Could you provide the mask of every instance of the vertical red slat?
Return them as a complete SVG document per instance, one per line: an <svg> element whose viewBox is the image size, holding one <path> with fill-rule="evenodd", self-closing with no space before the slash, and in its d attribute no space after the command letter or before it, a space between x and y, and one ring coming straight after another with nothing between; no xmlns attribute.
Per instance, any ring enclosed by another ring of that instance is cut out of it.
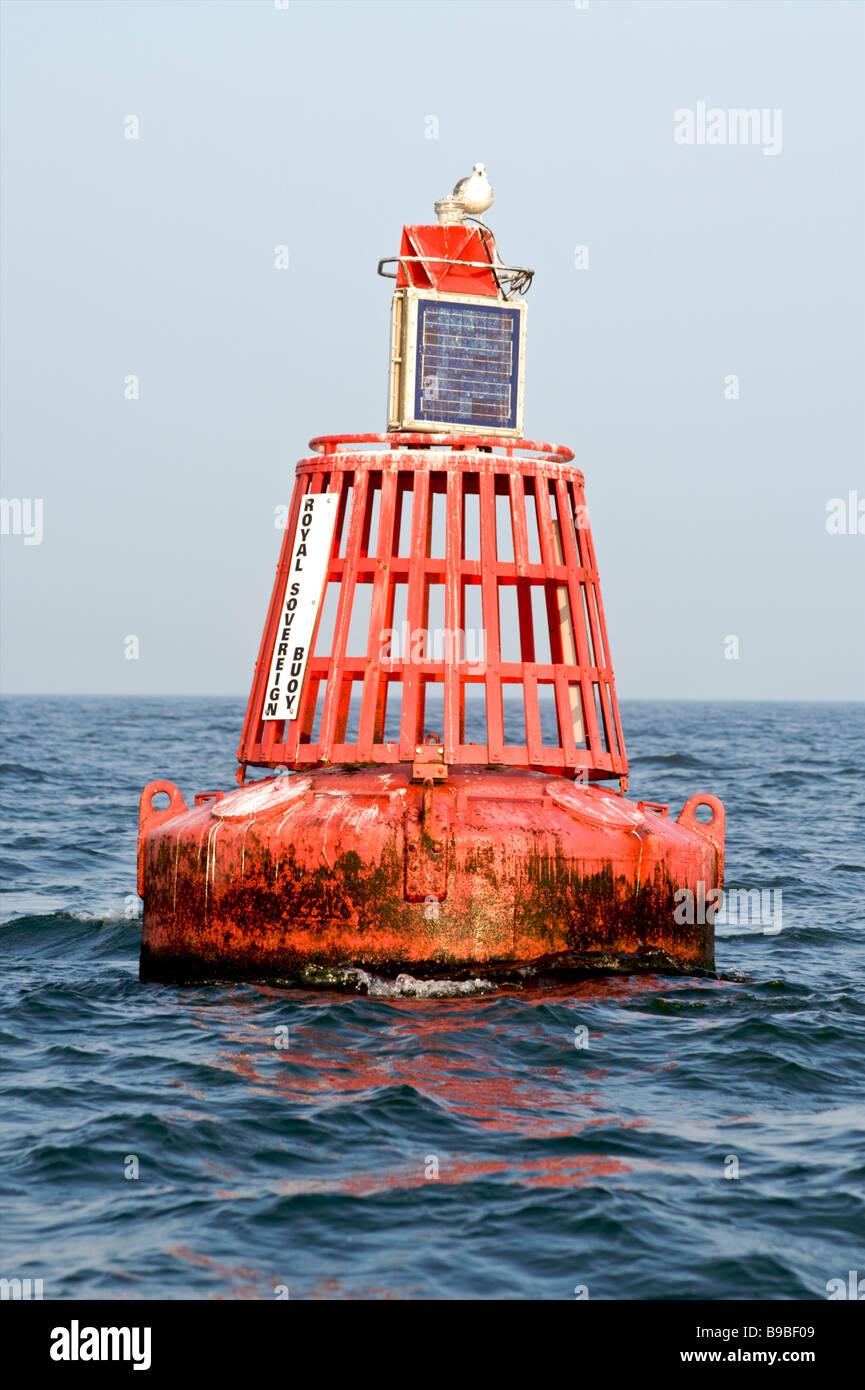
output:
<svg viewBox="0 0 865 1390"><path fill-rule="evenodd" d="M543 743L540 722L537 679L533 670L524 667L523 689L527 743L530 763L536 766L542 765L543 753Z"/></svg>
<svg viewBox="0 0 865 1390"><path fill-rule="evenodd" d="M577 763L577 752L570 701L570 688L563 670L556 670L555 683L556 709L565 765L569 767L575 767Z"/></svg>
<svg viewBox="0 0 865 1390"><path fill-rule="evenodd" d="M346 743L346 728L350 711L354 682L350 674L344 672L339 685L334 730L333 744L341 745ZM331 747L328 753L333 753Z"/></svg>
<svg viewBox="0 0 865 1390"><path fill-rule="evenodd" d="M557 520L553 524L550 507L548 484L539 494L539 523L543 547L547 547L545 553L551 554L557 570L565 568L565 584L558 580L547 588L547 610L551 633L551 656L555 650L554 662L560 660L565 666L578 666L579 662L563 546L561 518L557 504ZM559 725L568 766L574 766L571 754L576 754L577 744L585 740L585 722L583 688L557 679L555 693Z"/></svg>
<svg viewBox="0 0 865 1390"><path fill-rule="evenodd" d="M298 722L299 733L298 744L306 744L310 742L319 688L321 683L320 678L307 673L306 686L309 692L309 697L305 701L304 711Z"/></svg>
<svg viewBox="0 0 865 1390"><path fill-rule="evenodd" d="M514 558L518 575L524 576L529 561L525 497L524 474L511 472L508 476L514 546Z"/></svg>
<svg viewBox="0 0 865 1390"><path fill-rule="evenodd" d="M314 715L315 701L317 693L317 682L312 681L308 665L298 703L298 711L296 721L273 723L277 744L281 743L279 751L283 760L289 762L295 760L305 724L311 726ZM308 493L319 495L326 490L326 475L322 472L317 472L312 477ZM314 652L323 603L320 603L310 643L310 653ZM326 592L331 557L328 557L325 580L322 593Z"/></svg>
<svg viewBox="0 0 865 1390"><path fill-rule="evenodd" d="M343 692L343 665L355 590L360 544L365 518L368 472L359 468L355 470L352 504L341 586L336 615L330 669L323 709L319 745L319 758L329 760L332 752L338 712L342 716Z"/></svg>
<svg viewBox="0 0 865 1390"><path fill-rule="evenodd" d="M614 754L616 761L615 765L618 771L627 772L627 758L620 718L614 674L611 669L608 684L608 694L613 715L616 739L616 748Z"/></svg>
<svg viewBox="0 0 865 1390"><path fill-rule="evenodd" d="M529 581L519 581L516 587L521 656L522 663L534 663L536 659L531 591Z"/></svg>
<svg viewBox="0 0 865 1390"><path fill-rule="evenodd" d="M584 610L587 615L592 639L592 648L594 652L595 659L594 663L599 672L604 669L604 650L601 643L593 599L591 591L593 586L591 572L587 571L586 579L584 587L585 593L585 599Z"/></svg>
<svg viewBox="0 0 865 1390"><path fill-rule="evenodd" d="M429 628L430 585L433 581L433 574L440 574L445 561L428 566L427 562L432 555L433 534L435 514L434 496L439 492L439 470L435 470L435 474L430 474L427 516L427 528L423 551L423 580L421 606L418 626L422 634L423 658L424 665L431 661L432 655ZM425 721L428 682L426 672L420 672L417 690L415 744L425 743L426 732Z"/></svg>
<svg viewBox="0 0 865 1390"><path fill-rule="evenodd" d="M611 710L617 748L614 752L619 770L627 772L627 762L610 653L597 563L591 529L584 530L585 548L592 574L591 586L596 606L599 631L602 645L601 649L607 681L607 696ZM580 488L579 495L582 502L582 492Z"/></svg>
<svg viewBox="0 0 865 1390"><path fill-rule="evenodd" d="M380 672L376 692L373 737L374 743L384 743L384 732L386 720L388 694L390 683L389 677ZM395 601L395 586L391 581L387 589L385 611L382 625L384 629L392 630Z"/></svg>
<svg viewBox="0 0 865 1390"><path fill-rule="evenodd" d="M462 683L459 663L462 657L458 632L461 626L460 619L462 535L461 525L462 505L462 477L455 459L447 475L446 512L446 573L445 592L444 707L443 738L446 762L455 762L460 741L460 694Z"/></svg>
<svg viewBox="0 0 865 1390"><path fill-rule="evenodd" d="M568 570L568 588L572 622L579 661L584 720L590 754L595 758L603 752L601 744L593 693L593 687L580 585L582 567L577 553L568 486L560 479L557 483L557 503L565 562Z"/></svg>
<svg viewBox="0 0 865 1390"><path fill-rule="evenodd" d="M501 763L503 758L503 725L500 671L500 647L497 566L494 476L484 471L479 478L480 541L482 602L483 620L486 633L486 690L488 753L490 764Z"/></svg>
<svg viewBox="0 0 865 1390"><path fill-rule="evenodd" d="M545 571L549 574L552 568L560 563L557 557L549 497L548 478L542 477L537 479L535 488L536 504L539 526L541 557Z"/></svg>
<svg viewBox="0 0 865 1390"><path fill-rule="evenodd" d="M364 511L364 518L359 548L359 556L368 556L376 492L380 492L380 486L376 486L377 480L371 469L367 474L367 496ZM382 500L379 494L379 505ZM379 507L379 519L380 517L380 505Z"/></svg>
<svg viewBox="0 0 865 1390"><path fill-rule="evenodd" d="M465 659L466 609L466 585L464 577L461 573L459 583L459 627L461 635L461 646L460 653L461 659ZM462 677L459 682L458 721L458 744L462 745L465 741L465 706L466 680ZM465 476L463 474L463 501L461 509L461 530L463 537L463 551L465 547L465 494L464 490Z"/></svg>
<svg viewBox="0 0 865 1390"><path fill-rule="evenodd" d="M610 752L615 753L614 740L610 735L615 726L609 706L609 695L603 675L606 664L605 646L602 642L598 623L595 598L597 586L597 578L590 530L585 522L586 512L583 491L578 483L573 483L575 527L579 532L580 547L586 571L583 589L585 597L584 610L588 618L598 678L596 683L598 695L597 703L593 700L594 709L599 704L604 725L604 736Z"/></svg>
<svg viewBox="0 0 865 1390"><path fill-rule="evenodd" d="M552 578L553 568L562 565L562 557L556 543L549 496L549 480L545 475L536 479L536 503L539 527L541 560L547 577L544 587L544 592L550 643L550 660L555 665L564 661L564 655L557 596L557 587ZM558 686L554 690L558 710ZM559 724L561 730L561 712L559 712Z"/></svg>
<svg viewBox="0 0 865 1390"><path fill-rule="evenodd" d="M366 658L367 666L364 677L359 724L357 757L359 761L371 761L381 685L381 654L390 587L390 564L392 551L397 481L397 472L390 470L383 474L379 505L379 523L376 554L377 568L373 584Z"/></svg>
<svg viewBox="0 0 865 1390"><path fill-rule="evenodd" d="M411 659L411 634L415 628L421 627L426 585L425 564L428 541L429 489L430 475L425 468L414 471L414 490L406 621L409 635L409 646L403 657L403 694L400 729L400 760L413 760L418 726L419 674L417 666Z"/></svg>
<svg viewBox="0 0 865 1390"><path fill-rule="evenodd" d="M339 556L344 556L347 537L347 512L350 505L350 497L353 487L353 471L344 470L342 475L340 493L340 500L338 504L338 514L335 529L335 546L334 555Z"/></svg>

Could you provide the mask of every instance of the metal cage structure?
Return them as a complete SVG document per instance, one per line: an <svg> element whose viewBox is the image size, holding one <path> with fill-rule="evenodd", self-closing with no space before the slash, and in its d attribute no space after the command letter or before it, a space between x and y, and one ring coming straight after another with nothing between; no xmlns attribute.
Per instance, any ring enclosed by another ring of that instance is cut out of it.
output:
<svg viewBox="0 0 865 1390"><path fill-rule="evenodd" d="M498 437L401 433L331 436L311 440L312 456L301 459L238 753L241 782L247 766L299 769L318 765L415 763L419 756L439 764L521 768L597 781L619 778L624 791L628 771L582 475L567 447ZM335 524L313 636L293 719L266 718L268 677L278 638L303 498L324 493L336 495Z"/></svg>

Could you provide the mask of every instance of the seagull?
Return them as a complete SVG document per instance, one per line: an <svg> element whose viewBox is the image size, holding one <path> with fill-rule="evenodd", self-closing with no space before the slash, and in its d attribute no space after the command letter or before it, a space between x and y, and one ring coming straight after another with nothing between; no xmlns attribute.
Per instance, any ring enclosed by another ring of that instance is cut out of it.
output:
<svg viewBox="0 0 865 1390"><path fill-rule="evenodd" d="M482 214L492 205L494 198L493 190L487 177L484 164L475 162L471 176L462 179L454 186L453 195L468 214L477 215Z"/></svg>

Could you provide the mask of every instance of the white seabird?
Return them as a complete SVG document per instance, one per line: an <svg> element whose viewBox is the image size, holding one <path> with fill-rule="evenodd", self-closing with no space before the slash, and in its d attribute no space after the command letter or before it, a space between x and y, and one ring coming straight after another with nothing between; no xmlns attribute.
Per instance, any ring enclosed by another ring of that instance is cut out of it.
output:
<svg viewBox="0 0 865 1390"><path fill-rule="evenodd" d="M454 187L453 194L467 214L478 215L486 211L492 204L494 200L493 190L487 177L484 163L474 163L472 175L460 180Z"/></svg>

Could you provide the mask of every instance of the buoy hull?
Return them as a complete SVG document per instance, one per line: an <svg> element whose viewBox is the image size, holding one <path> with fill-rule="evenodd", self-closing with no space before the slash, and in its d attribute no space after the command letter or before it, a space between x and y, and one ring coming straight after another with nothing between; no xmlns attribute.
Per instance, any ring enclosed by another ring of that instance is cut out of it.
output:
<svg viewBox="0 0 865 1390"><path fill-rule="evenodd" d="M270 778L225 794L205 793L190 810L171 783L152 783L142 795L139 841L139 888L144 900L141 979L171 982L236 979L327 984L345 966L379 973L520 978L539 973L671 969L694 973L714 968L713 894L723 883L724 810L714 796L693 796L675 821L664 808L629 801L603 789L536 772L510 769L450 768L446 782L413 784L410 766L350 766ZM711 808L713 820L703 825L695 816L700 803ZM157 790L172 798L165 811L152 808Z"/></svg>

